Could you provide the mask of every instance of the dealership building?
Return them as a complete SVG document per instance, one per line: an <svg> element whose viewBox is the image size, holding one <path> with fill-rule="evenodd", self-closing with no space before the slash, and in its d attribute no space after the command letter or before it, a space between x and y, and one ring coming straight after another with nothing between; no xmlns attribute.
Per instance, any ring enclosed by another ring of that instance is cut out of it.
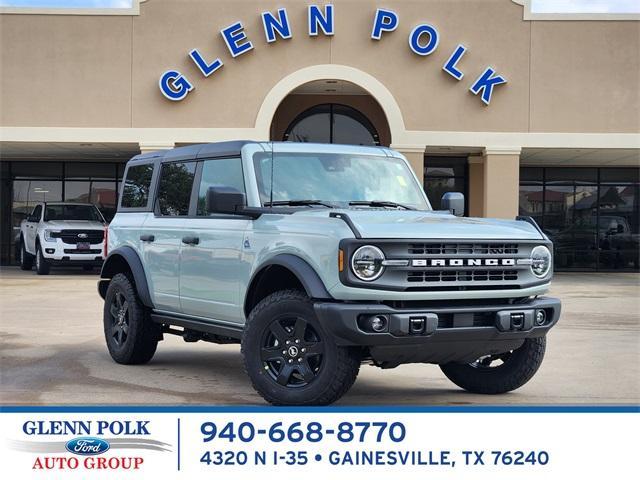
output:
<svg viewBox="0 0 640 480"><path fill-rule="evenodd" d="M465 193L467 215L508 218L531 215L555 242L556 270L638 271L640 202L640 21L637 15L577 14L539 14L531 11L530 0L382 1L134 0L130 9L0 9L0 251L2 264L13 263L20 222L39 201L88 201L96 204L108 220L113 216L125 162L135 154L190 144L237 139L358 144L390 146L406 155L436 210L445 191Z"/></svg>

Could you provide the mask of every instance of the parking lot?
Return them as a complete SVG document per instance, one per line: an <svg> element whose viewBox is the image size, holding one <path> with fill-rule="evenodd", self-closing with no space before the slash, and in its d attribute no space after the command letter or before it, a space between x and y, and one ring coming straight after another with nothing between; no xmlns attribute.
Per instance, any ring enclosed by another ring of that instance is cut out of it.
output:
<svg viewBox="0 0 640 480"><path fill-rule="evenodd" d="M184 342L178 337L166 336L152 362L143 366L121 366L111 361L104 344L102 329L102 302L96 291L97 275L74 270L55 271L45 278L10 266L0 269L1 400L4 404L263 404L262 400L253 390L242 368L239 346ZM563 300L563 312L560 323L550 332L545 362L533 380L517 391L501 396L483 396L466 393L449 382L435 365L407 365L391 370L381 370L364 364L354 387L339 403L345 405L451 404L458 405L485 403L496 404L637 404L640 400L640 274L557 274L552 293Z"/></svg>

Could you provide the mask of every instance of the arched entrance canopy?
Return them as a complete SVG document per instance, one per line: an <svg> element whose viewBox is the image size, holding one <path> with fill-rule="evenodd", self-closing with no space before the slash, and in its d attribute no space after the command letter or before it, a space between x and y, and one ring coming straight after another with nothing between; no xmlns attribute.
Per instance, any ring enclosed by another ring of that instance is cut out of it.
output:
<svg viewBox="0 0 640 480"><path fill-rule="evenodd" d="M279 105L294 89L304 84L317 80L330 79L343 80L358 85L368 92L379 104L385 113L388 122L392 140L402 137L405 130L405 126L401 111L395 99L388 89L374 77L358 69L343 65L327 64L325 65L317 65L301 69L288 75L279 81L267 94L257 114L255 125L255 132L258 138L269 138L271 123Z"/></svg>

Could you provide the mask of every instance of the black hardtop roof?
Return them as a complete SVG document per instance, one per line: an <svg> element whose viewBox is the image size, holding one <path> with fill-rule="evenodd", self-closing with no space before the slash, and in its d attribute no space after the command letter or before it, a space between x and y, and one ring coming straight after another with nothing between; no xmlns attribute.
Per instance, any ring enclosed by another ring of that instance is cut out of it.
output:
<svg viewBox="0 0 640 480"><path fill-rule="evenodd" d="M131 158L130 162L147 161L156 161L163 162L176 161L200 158L206 158L239 155L242 147L247 144L257 144L261 142L246 140L240 140L236 141L230 141L211 143L192 145L174 148L169 150L163 150L140 154Z"/></svg>

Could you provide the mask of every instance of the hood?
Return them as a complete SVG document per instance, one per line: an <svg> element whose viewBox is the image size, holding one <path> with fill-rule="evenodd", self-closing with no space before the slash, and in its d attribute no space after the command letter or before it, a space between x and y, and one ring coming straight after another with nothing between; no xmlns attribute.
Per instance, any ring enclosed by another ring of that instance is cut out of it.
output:
<svg viewBox="0 0 640 480"><path fill-rule="evenodd" d="M45 228L66 229L89 229L102 230L106 227L101 222L78 220L53 220L44 222Z"/></svg>
<svg viewBox="0 0 640 480"><path fill-rule="evenodd" d="M342 209L329 211L346 213L351 219L364 238L443 239L511 239L516 240L539 239L543 238L534 226L524 221L479 218L457 217L445 212L369 209ZM328 216L329 210L309 209L295 213L297 215Z"/></svg>

